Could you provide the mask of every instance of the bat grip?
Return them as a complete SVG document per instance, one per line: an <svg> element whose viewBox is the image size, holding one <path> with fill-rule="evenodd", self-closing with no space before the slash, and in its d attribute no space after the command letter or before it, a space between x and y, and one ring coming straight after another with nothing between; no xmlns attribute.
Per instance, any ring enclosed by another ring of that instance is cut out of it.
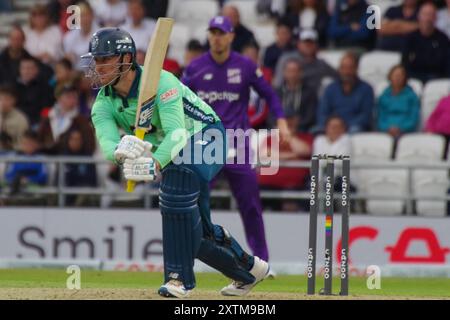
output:
<svg viewBox="0 0 450 320"><path fill-rule="evenodd" d="M141 140L143 140L145 135L146 131L145 129L137 128L136 128L135 132L135 136ZM127 183L127 187L126 191L129 193L133 192L136 184L136 182L131 180L128 180Z"/></svg>

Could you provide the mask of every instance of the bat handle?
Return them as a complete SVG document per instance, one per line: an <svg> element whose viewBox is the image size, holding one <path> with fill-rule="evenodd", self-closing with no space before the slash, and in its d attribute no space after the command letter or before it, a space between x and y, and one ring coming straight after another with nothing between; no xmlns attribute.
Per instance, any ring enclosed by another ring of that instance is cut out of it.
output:
<svg viewBox="0 0 450 320"><path fill-rule="evenodd" d="M127 189L126 191L130 193L133 192L135 187L136 183L135 181L128 180L127 183Z"/></svg>
<svg viewBox="0 0 450 320"><path fill-rule="evenodd" d="M142 140L143 140L146 132L146 130L139 128L137 128L135 132L135 136ZM136 184L136 182L131 180L128 180L127 183L127 189L126 191L130 193L133 192Z"/></svg>

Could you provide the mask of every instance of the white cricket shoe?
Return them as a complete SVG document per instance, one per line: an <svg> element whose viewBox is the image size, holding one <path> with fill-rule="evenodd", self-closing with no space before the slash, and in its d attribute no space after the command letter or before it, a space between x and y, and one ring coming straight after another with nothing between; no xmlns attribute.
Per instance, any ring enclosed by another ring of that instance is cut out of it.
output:
<svg viewBox="0 0 450 320"><path fill-rule="evenodd" d="M188 297L191 291L186 289L185 288L182 282L177 280L170 280L170 281L160 287L158 291L158 294L164 297L175 298L184 298Z"/></svg>
<svg viewBox="0 0 450 320"><path fill-rule="evenodd" d="M272 269L270 269L265 278L266 279L274 280L275 279L277 275L275 271Z"/></svg>
<svg viewBox="0 0 450 320"><path fill-rule="evenodd" d="M221 294L225 296L243 296L250 292L253 287L261 281L265 279L266 276L269 272L270 268L268 263L256 256L254 258L254 264L250 272L255 278L254 282L247 284L238 281L234 281L229 285L225 287L221 290Z"/></svg>

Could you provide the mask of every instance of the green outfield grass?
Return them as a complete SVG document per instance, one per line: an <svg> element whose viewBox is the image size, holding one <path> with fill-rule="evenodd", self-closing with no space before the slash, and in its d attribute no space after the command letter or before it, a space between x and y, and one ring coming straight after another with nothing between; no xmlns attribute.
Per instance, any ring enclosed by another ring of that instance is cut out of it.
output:
<svg viewBox="0 0 450 320"><path fill-rule="evenodd" d="M367 290L365 278L350 278L350 295L363 296L372 295L381 296L424 297L450 297L450 279L444 278L381 278L381 290ZM81 275L81 287L96 289L152 289L156 290L161 284L163 278L161 273L139 272L121 272L82 270ZM0 270L0 288L65 288L68 275L63 269L19 269L9 270ZM266 280L259 284L254 290L260 292L295 293L306 294L306 276L279 275L273 280ZM216 291L229 283L228 279L217 273L198 273L197 278L197 290ZM336 292L339 288L339 280L335 279L333 285ZM317 287L322 287L323 279L319 277Z"/></svg>

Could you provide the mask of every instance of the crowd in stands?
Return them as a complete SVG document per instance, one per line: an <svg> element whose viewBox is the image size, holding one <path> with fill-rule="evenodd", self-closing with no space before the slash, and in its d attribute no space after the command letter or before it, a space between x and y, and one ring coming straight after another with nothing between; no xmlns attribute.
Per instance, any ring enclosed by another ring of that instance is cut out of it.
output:
<svg viewBox="0 0 450 320"><path fill-rule="evenodd" d="M379 29L370 28L368 4L365 0L297 0L271 1L255 1L255 10L268 15L273 26L276 41L268 46L261 47L245 17L241 16L237 7L224 1L217 1L220 12L231 20L235 34L233 49L247 56L260 66L266 80L272 84L280 98L294 138L289 145L279 151L281 160L306 160L314 153L351 153L350 134L373 131L386 132L397 140L405 133L424 131L444 135L448 141L450 137L450 95L439 100L429 118L421 119L421 98L409 84L409 79L417 79L424 85L434 79L450 78L450 1L405 0L384 12ZM170 1L146 0L49 0L47 4L38 4L32 7L26 24L14 24L9 32L8 44L0 53L0 154L15 153L32 157L39 155L82 155L91 156L97 153L94 132L90 123L90 111L96 92L83 76L80 56L88 51L88 44L92 34L101 27L112 26L122 28L130 32L136 42L138 62L143 63L146 49L156 24L156 18L167 14ZM374 86L359 77L359 63L362 55L375 49L401 53L401 63L393 67L387 76L388 86L378 95ZM260 177L260 185L269 188L296 190L306 188L307 170L285 168L274 178ZM190 62L208 49L205 30L204 38L194 37L187 42L183 62L167 57L163 67L179 77ZM68 165L65 172L67 186L98 186L94 165ZM248 115L252 126L257 129L273 127L275 121L270 118L267 103L252 92ZM37 184L49 183L43 166L30 168L14 165L5 172L8 183L24 181L23 176ZM79 6L81 14L80 29L69 30L67 7L75 4ZM320 50L335 50L344 51L337 68L320 58ZM14 10L10 2L2 0L0 11ZM284 204L286 210L296 209L296 205Z"/></svg>

